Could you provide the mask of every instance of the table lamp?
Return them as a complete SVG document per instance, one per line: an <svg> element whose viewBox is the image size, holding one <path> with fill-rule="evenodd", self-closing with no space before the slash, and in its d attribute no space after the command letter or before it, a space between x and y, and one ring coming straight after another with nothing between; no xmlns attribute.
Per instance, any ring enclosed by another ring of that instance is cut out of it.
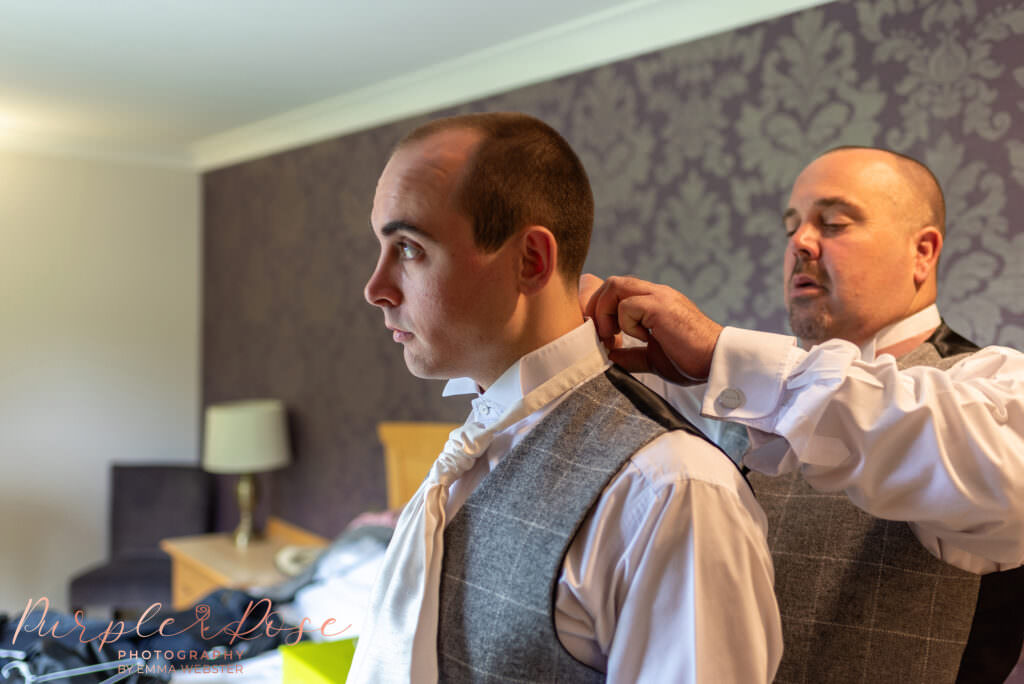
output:
<svg viewBox="0 0 1024 684"><path fill-rule="evenodd" d="M290 459L284 404L279 400L259 399L230 402L212 405L206 408L203 467L206 471L221 474L239 474L236 493L239 510L239 524L234 533L234 543L239 548L245 548L256 535L253 523L253 512L258 499L257 482L253 474L286 466Z"/></svg>

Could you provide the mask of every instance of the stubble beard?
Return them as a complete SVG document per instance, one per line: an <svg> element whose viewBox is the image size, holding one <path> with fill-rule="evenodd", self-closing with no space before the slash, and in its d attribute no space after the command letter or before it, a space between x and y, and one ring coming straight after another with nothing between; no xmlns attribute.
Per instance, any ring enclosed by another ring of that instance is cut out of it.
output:
<svg viewBox="0 0 1024 684"><path fill-rule="evenodd" d="M807 349L830 338L833 321L828 305L826 294L831 284L827 273L818 261L806 261L799 258L794 265L788 282L799 275L811 276L824 291L810 298L795 296L788 300L788 310L790 327L793 333L801 342L801 346Z"/></svg>
<svg viewBox="0 0 1024 684"><path fill-rule="evenodd" d="M799 338L804 348L808 348L814 345L819 344L829 338L829 326L831 319L824 304L820 302L808 302L804 303L790 303L789 320L791 329L794 335Z"/></svg>

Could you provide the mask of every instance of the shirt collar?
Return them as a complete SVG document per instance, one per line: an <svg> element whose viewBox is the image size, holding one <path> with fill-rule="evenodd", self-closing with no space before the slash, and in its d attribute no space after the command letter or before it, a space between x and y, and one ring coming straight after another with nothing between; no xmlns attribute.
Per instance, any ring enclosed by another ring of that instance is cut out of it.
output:
<svg viewBox="0 0 1024 684"><path fill-rule="evenodd" d="M861 347L862 358L866 360L874 359L876 350L885 348L934 329L941 324L941 319L936 303L929 306L914 314L881 329L874 337Z"/></svg>
<svg viewBox="0 0 1024 684"><path fill-rule="evenodd" d="M599 350L610 365L605 350L598 337L593 322L588 319L581 325L551 342L523 356L510 367L480 396L476 382L469 378L456 378L448 381L443 392L443 396L474 394L502 408L510 406L544 382L575 363L595 349Z"/></svg>

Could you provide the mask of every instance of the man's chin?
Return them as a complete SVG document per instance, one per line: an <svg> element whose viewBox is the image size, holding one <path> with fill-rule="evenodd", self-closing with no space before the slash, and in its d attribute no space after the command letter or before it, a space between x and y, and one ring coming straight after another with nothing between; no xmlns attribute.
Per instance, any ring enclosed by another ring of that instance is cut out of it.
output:
<svg viewBox="0 0 1024 684"><path fill-rule="evenodd" d="M446 374L416 369L407 367L411 375L419 379L428 380L449 380L456 376Z"/></svg>
<svg viewBox="0 0 1024 684"><path fill-rule="evenodd" d="M407 348L405 356L405 363L410 374L419 379L434 380L447 380L457 376L447 372L435 365L410 355Z"/></svg>
<svg viewBox="0 0 1024 684"><path fill-rule="evenodd" d="M822 342L829 338L829 319L826 313L820 310L814 311L801 311L796 306L790 309L789 321L791 330L796 337L800 339L802 346L806 348Z"/></svg>
<svg viewBox="0 0 1024 684"><path fill-rule="evenodd" d="M430 369L419 364L411 363L407 359L406 363L407 369L412 376L421 379L439 379L437 375L433 373Z"/></svg>

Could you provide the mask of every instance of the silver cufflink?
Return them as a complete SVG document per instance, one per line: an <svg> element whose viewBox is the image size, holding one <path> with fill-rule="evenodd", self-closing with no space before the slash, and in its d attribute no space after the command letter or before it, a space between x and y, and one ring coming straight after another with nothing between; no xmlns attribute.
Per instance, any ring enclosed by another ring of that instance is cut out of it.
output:
<svg viewBox="0 0 1024 684"><path fill-rule="evenodd" d="M735 388L725 388L717 397L716 402L722 407L729 410L738 408L744 405L745 401L745 396L741 389Z"/></svg>

